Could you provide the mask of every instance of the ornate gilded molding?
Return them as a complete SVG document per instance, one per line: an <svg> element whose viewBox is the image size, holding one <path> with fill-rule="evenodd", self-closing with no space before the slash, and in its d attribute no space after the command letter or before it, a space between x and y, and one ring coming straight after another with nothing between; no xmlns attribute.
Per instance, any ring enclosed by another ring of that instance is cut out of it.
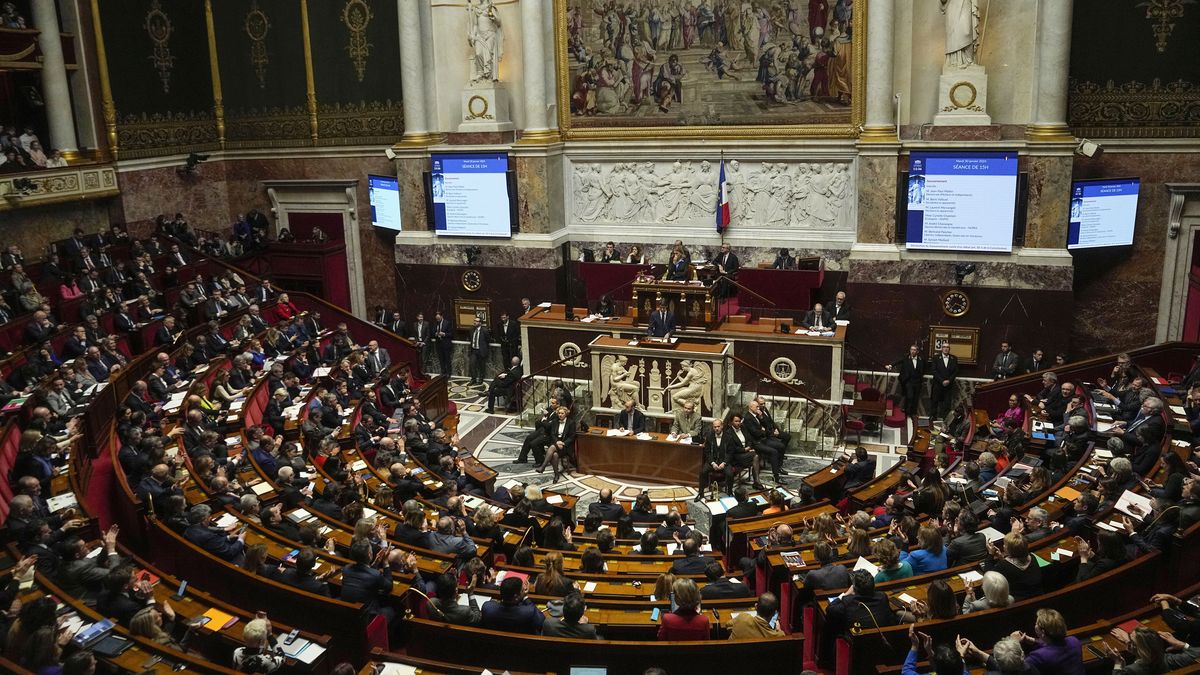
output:
<svg viewBox="0 0 1200 675"><path fill-rule="evenodd" d="M1141 138L1184 136L1193 137L1200 136L1200 85L1182 80L1164 83L1156 78L1149 84L1133 81L1117 85L1111 80L1103 84L1089 81L1070 81L1068 121L1078 135Z"/></svg>
<svg viewBox="0 0 1200 675"><path fill-rule="evenodd" d="M306 101L309 117L311 140L315 145L319 137L319 127L315 86L309 17L307 0L301 0L301 23L303 40L306 82Z"/></svg>
<svg viewBox="0 0 1200 675"><path fill-rule="evenodd" d="M345 48L354 65L359 83L365 78L367 63L372 45L367 39L367 28L373 16L369 6L365 0L348 0L342 11L341 21L347 28L349 32L349 41Z"/></svg>
<svg viewBox="0 0 1200 675"><path fill-rule="evenodd" d="M225 117L221 84L215 29L212 8L212 0L205 0L205 15L209 54L210 74L214 100L214 112L217 128L218 141L224 148L225 138Z"/></svg>
<svg viewBox="0 0 1200 675"><path fill-rule="evenodd" d="M294 147L310 144L307 110L305 106L282 107L275 106L255 109L231 111L227 124L227 147Z"/></svg>
<svg viewBox="0 0 1200 675"><path fill-rule="evenodd" d="M351 142L358 144L393 143L402 137L404 130L404 121L402 101L383 101L361 102L354 104L326 104L319 107L319 116L321 144L327 145Z"/></svg>
<svg viewBox="0 0 1200 675"><path fill-rule="evenodd" d="M1156 48L1159 53L1165 52L1175 27L1175 20L1183 17L1185 5L1195 4L1195 0L1145 0L1136 6L1146 8L1146 19L1151 21L1151 29L1156 39Z"/></svg>
<svg viewBox="0 0 1200 675"><path fill-rule="evenodd" d="M116 110L111 88L103 33L99 8L99 0L91 0L92 23L93 24L102 101L102 113L106 128L109 152L116 158L119 148L116 124Z"/></svg>
<svg viewBox="0 0 1200 675"><path fill-rule="evenodd" d="M210 111L195 112L148 115L144 113L127 115L118 122L118 138L124 159L128 159L158 155L168 151L175 154L220 149L215 120Z"/></svg>
<svg viewBox="0 0 1200 675"><path fill-rule="evenodd" d="M115 168L110 165L88 165L75 168L71 167L39 171L27 174L8 174L0 177L0 211L62 202L104 198L119 194ZM17 193L12 186L13 181L20 178L28 178L34 186L28 193Z"/></svg>
<svg viewBox="0 0 1200 675"><path fill-rule="evenodd" d="M243 28L250 40L250 62L259 83L260 89L265 89L267 80L267 67L270 62L266 47L265 40L271 26L270 22L266 14L260 9L257 0L252 0L250 8L244 19Z"/></svg>
<svg viewBox="0 0 1200 675"><path fill-rule="evenodd" d="M162 9L160 0L152 0L149 10L142 24L154 47L149 58L157 71L163 86L163 93L169 93L171 76L173 70L175 57L171 54L169 41L173 30L173 26L169 17Z"/></svg>

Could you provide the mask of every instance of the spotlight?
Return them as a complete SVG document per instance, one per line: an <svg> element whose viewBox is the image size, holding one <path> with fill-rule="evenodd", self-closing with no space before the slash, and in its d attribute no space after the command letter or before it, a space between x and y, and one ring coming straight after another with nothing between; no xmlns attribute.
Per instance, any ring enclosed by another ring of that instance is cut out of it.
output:
<svg viewBox="0 0 1200 675"><path fill-rule="evenodd" d="M1080 139L1074 154L1090 158L1094 158L1102 155L1104 151L1103 147L1097 142L1086 139Z"/></svg>

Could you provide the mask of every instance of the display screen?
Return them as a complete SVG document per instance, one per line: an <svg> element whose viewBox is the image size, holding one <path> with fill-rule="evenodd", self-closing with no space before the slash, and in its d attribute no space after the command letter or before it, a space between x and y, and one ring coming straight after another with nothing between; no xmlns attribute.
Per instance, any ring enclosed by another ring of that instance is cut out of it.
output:
<svg viewBox="0 0 1200 675"><path fill-rule="evenodd" d="M400 194L398 179L394 177L368 175L369 199L373 226L399 231L401 230Z"/></svg>
<svg viewBox="0 0 1200 675"><path fill-rule="evenodd" d="M435 233L439 235L481 237L511 237L512 229L508 180L508 158L506 154L436 154L431 157L431 172L430 189Z"/></svg>
<svg viewBox="0 0 1200 675"><path fill-rule="evenodd" d="M1132 245L1140 183L1138 178L1121 178L1078 181L1073 182L1069 221L1067 249L1077 249Z"/></svg>
<svg viewBox="0 0 1200 675"><path fill-rule="evenodd" d="M964 151L960 152L915 152L911 154L907 190L906 247L910 249L986 252L1011 252L1017 201L1018 156L1016 152L992 152Z"/></svg>

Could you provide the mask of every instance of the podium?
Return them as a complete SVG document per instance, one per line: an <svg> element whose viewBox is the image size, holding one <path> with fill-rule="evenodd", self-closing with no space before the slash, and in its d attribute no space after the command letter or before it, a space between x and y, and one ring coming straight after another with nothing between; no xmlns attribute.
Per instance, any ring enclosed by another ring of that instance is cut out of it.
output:
<svg viewBox="0 0 1200 675"><path fill-rule="evenodd" d="M646 325L659 302L664 302L675 317L677 324L683 328L705 328L713 322L716 314L712 288L699 281L676 281L657 280L648 282L635 281L632 286L632 302L635 323Z"/></svg>
<svg viewBox="0 0 1200 675"><path fill-rule="evenodd" d="M676 407L686 401L696 402L696 411L707 420L724 414L725 386L727 379L725 358L730 346L723 341L715 344L677 340L670 342L651 342L645 338L631 340L602 334L589 343L591 360L592 390L599 393L593 400L592 411L600 415L615 415L622 409L625 400L632 397L649 418L672 418Z"/></svg>

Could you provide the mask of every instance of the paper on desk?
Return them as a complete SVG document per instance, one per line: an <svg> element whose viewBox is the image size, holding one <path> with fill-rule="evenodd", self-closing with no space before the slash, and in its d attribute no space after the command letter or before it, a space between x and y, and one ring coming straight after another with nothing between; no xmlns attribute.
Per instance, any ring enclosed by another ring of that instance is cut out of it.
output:
<svg viewBox="0 0 1200 675"><path fill-rule="evenodd" d="M359 471L367 469L367 465L365 461L360 459L354 462L350 465L351 470L355 471Z"/></svg>
<svg viewBox="0 0 1200 675"><path fill-rule="evenodd" d="M75 508L79 506L78 502L74 493L67 493L52 497L46 500L48 510L52 513L68 508Z"/></svg>
<svg viewBox="0 0 1200 675"><path fill-rule="evenodd" d="M1106 432L1110 430L1114 426L1113 423L1106 422L1098 420L1097 423L1097 432Z"/></svg>
<svg viewBox="0 0 1200 675"><path fill-rule="evenodd" d="M860 556L852 570L866 570L873 577L878 574L879 568L864 557Z"/></svg>
<svg viewBox="0 0 1200 675"><path fill-rule="evenodd" d="M242 440L240 436L229 436L225 438L225 444L228 446L232 446L238 444Z"/></svg>
<svg viewBox="0 0 1200 675"><path fill-rule="evenodd" d="M1186 416L1186 411L1182 406L1172 405L1168 406L1172 412L1178 415L1182 416Z"/></svg>
<svg viewBox="0 0 1200 675"><path fill-rule="evenodd" d="M649 433L643 432L636 435L637 440L649 440L653 438Z"/></svg>
<svg viewBox="0 0 1200 675"><path fill-rule="evenodd" d="M1101 459L1111 459L1113 456L1112 452L1106 449L1097 448L1093 450L1093 457Z"/></svg>
<svg viewBox="0 0 1200 675"><path fill-rule="evenodd" d="M1152 509L1152 504L1150 498L1126 490L1117 501L1115 508L1119 511L1139 520L1149 514ZM1130 506L1137 506L1138 512L1133 510Z"/></svg>
<svg viewBox="0 0 1200 675"><path fill-rule="evenodd" d="M229 407L229 411L233 412L234 411L239 411L243 409L246 401L236 401L231 403Z"/></svg>
<svg viewBox="0 0 1200 675"><path fill-rule="evenodd" d="M217 518L214 524L221 529L227 529L237 523L238 521L237 517L230 513L226 513Z"/></svg>
<svg viewBox="0 0 1200 675"><path fill-rule="evenodd" d="M726 513L727 509L719 500L717 501L707 501L703 503L708 509L711 516L721 515Z"/></svg>
<svg viewBox="0 0 1200 675"><path fill-rule="evenodd" d="M1053 553L1061 557L1073 557L1074 553L1073 551L1059 547Z"/></svg>
<svg viewBox="0 0 1200 675"><path fill-rule="evenodd" d="M631 430L623 429L610 429L606 432L606 436L612 437L615 436L626 436L631 434L633 432Z"/></svg>
<svg viewBox="0 0 1200 675"><path fill-rule="evenodd" d="M549 504L555 505L564 503L564 498L560 495L555 494L545 498L545 501Z"/></svg>
<svg viewBox="0 0 1200 675"><path fill-rule="evenodd" d="M542 302L537 305L537 307L545 309L551 308L552 304L551 302Z"/></svg>
<svg viewBox="0 0 1200 675"><path fill-rule="evenodd" d="M594 591L597 587L597 582L586 582L583 587L584 592L590 592Z"/></svg>
<svg viewBox="0 0 1200 675"><path fill-rule="evenodd" d="M1101 529L1112 532L1117 532L1118 528L1114 526L1107 522L1101 521L1096 523L1096 526Z"/></svg>
<svg viewBox="0 0 1200 675"><path fill-rule="evenodd" d="M271 485L265 481L261 481L250 486L251 490L257 495L260 496L271 491L273 489Z"/></svg>
<svg viewBox="0 0 1200 675"><path fill-rule="evenodd" d="M677 543L667 543L666 546L666 550L668 555L673 555L678 547Z"/></svg>
<svg viewBox="0 0 1200 675"><path fill-rule="evenodd" d="M975 570L970 570L972 571L965 572L958 575L965 583L977 583L982 581L983 575L979 572Z"/></svg>
<svg viewBox="0 0 1200 675"><path fill-rule="evenodd" d="M667 505L663 504L658 504L660 505L655 505L655 513L661 515L665 515L669 513L669 509Z"/></svg>
<svg viewBox="0 0 1200 675"><path fill-rule="evenodd" d="M978 531L985 536L985 540L989 543L993 542L999 539L1003 539L1004 534L991 527L988 527Z"/></svg>

